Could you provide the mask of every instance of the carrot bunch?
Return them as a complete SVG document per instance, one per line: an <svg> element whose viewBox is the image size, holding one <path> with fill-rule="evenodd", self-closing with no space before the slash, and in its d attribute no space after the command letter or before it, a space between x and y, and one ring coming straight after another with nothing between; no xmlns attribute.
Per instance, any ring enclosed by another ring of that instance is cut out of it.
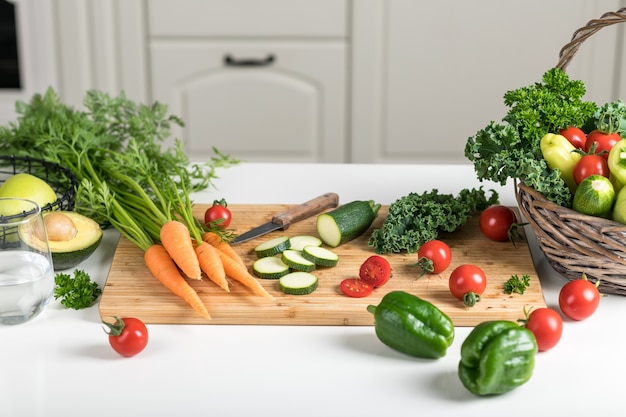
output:
<svg viewBox="0 0 626 417"><path fill-rule="evenodd" d="M114 199L106 183L100 183L86 192L92 198L93 207L100 206L100 213L125 237L144 251L144 262L151 273L159 282L190 305L203 317L210 318L210 314L198 294L187 280L201 280L204 275L226 292L230 292L227 276L232 278L252 290L254 294L269 298L273 298L247 269L227 242L222 239L222 232L209 230L195 219L192 212L192 203L185 185L191 183L185 170L174 167L175 175L162 173L139 148L131 147L133 151L122 155L112 153L111 158L124 158L116 161L117 171L110 173L117 184L117 192ZM140 183L135 178L141 178Z"/></svg>

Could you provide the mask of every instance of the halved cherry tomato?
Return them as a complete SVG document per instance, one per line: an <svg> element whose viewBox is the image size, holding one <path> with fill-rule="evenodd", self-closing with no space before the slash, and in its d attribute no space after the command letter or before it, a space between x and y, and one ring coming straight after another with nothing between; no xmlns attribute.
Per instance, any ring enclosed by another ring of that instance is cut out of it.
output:
<svg viewBox="0 0 626 417"><path fill-rule="evenodd" d="M373 292L374 288L372 285L358 278L348 278L343 280L340 284L340 288L343 293L348 296L356 298L360 298L368 296Z"/></svg>
<svg viewBox="0 0 626 417"><path fill-rule="evenodd" d="M383 285L388 282L392 275L392 270L391 266L387 260L381 256L373 255L366 259L360 268L359 273L360 279L369 284L375 288Z"/></svg>
<svg viewBox="0 0 626 417"><path fill-rule="evenodd" d="M527 316L526 320L524 320L524 326L534 334L538 347L538 351L546 351L554 347L558 343L561 338L563 329L563 321L561 316L556 310L546 307L526 312Z"/></svg>
<svg viewBox="0 0 626 417"><path fill-rule="evenodd" d="M205 224L212 228L220 228L225 229L231 224L232 214L228 208L225 199L219 200L214 200L213 205L206 210L204 216Z"/></svg>
<svg viewBox="0 0 626 417"><path fill-rule="evenodd" d="M589 153L591 149L594 142L597 143L595 150L595 153L599 153L606 150L602 155L603 158L608 159L608 152L610 151L614 144L621 140L619 133L614 133L610 134L604 133L596 129L591 132L587 135L587 139L585 145L585 152Z"/></svg>
<svg viewBox="0 0 626 417"><path fill-rule="evenodd" d="M595 174L604 176L608 178L609 176L609 169L607 160L603 156L596 154L585 154L581 158L574 167L573 172L573 177L576 184L580 184L581 181L587 177Z"/></svg>
<svg viewBox="0 0 626 417"><path fill-rule="evenodd" d="M469 307L474 306L476 302L480 301L480 297L486 289L487 281L486 275L480 267L470 264L463 264L454 269L449 278L449 288L453 296L458 299L463 301L466 306Z"/></svg>
<svg viewBox="0 0 626 417"><path fill-rule="evenodd" d="M146 326L140 319L123 317L125 318L114 317L116 321L113 323L102 322L109 328L109 342L112 348L118 353L123 356L128 357L134 356L144 350L148 342L148 332Z"/></svg>
<svg viewBox="0 0 626 417"><path fill-rule="evenodd" d="M559 295L559 306L561 310L568 318L579 321L590 317L598 308L601 295L597 287L599 282L595 284L587 280L586 275L583 274L582 278L570 281L561 288Z"/></svg>
<svg viewBox="0 0 626 417"><path fill-rule="evenodd" d="M576 148L580 149L584 149L587 138L585 134L582 130L578 128L573 126L569 126L568 128L562 129L558 132L563 136L568 139L569 142Z"/></svg>
<svg viewBox="0 0 626 417"><path fill-rule="evenodd" d="M516 227L521 226L517 222L517 217L514 211L510 208L503 205L492 205L484 210L480 215L479 220L479 226L483 234L488 238L495 241L502 241L511 240L520 237Z"/></svg>
<svg viewBox="0 0 626 417"><path fill-rule="evenodd" d="M448 268L452 259L452 254L449 245L440 240L434 239L423 244L418 251L418 261L415 265L420 267L422 271L420 277L428 273L439 274Z"/></svg>

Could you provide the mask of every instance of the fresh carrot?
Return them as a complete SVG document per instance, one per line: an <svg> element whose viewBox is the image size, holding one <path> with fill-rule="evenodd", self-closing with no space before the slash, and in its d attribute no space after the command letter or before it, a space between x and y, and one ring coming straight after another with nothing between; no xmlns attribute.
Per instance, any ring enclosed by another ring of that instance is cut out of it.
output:
<svg viewBox="0 0 626 417"><path fill-rule="evenodd" d="M201 242L194 248L202 271L206 274L208 278L220 287L227 292L230 292L223 266L223 263L219 255L218 249L206 242Z"/></svg>
<svg viewBox="0 0 626 417"><path fill-rule="evenodd" d="M159 244L154 244L147 249L144 254L144 262L154 276L167 288L175 294L180 297L204 317L210 318L208 311L197 293L189 284L181 274L176 265L165 248Z"/></svg>
<svg viewBox="0 0 626 417"><path fill-rule="evenodd" d="M213 232L205 232L202 236L202 240L208 243L228 255L240 264L246 266L243 260L240 256L232 247L229 243L225 241L217 234Z"/></svg>
<svg viewBox="0 0 626 417"><path fill-rule="evenodd" d="M163 246L170 255L173 260L187 277L191 279L201 279L202 272L200 267L198 258L195 252L189 230L185 224L176 220L169 220L162 225L160 231L160 239Z"/></svg>
<svg viewBox="0 0 626 417"><path fill-rule="evenodd" d="M266 291L264 287L259 283L255 277L248 272L247 268L239 263L223 252L218 251L223 263L225 274L234 279L252 290L254 294L265 297L270 299L274 299L274 297Z"/></svg>

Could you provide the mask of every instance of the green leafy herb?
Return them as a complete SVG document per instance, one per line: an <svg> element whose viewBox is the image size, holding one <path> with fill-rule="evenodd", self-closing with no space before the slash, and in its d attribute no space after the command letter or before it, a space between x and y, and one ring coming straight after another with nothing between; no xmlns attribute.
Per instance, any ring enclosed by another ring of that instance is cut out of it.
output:
<svg viewBox="0 0 626 417"><path fill-rule="evenodd" d="M502 123L491 122L466 141L465 156L474 163L474 168L479 180L490 180L505 186L508 179L517 179L541 193L549 200L566 207L571 207L572 197L571 193L557 171L549 169L541 153L539 142L546 133L554 133L569 126L585 126L592 119L597 107L595 103L581 100L585 93L584 84L578 80L570 80L565 72L555 67L545 73L541 82L504 93L504 104L510 108Z"/></svg>
<svg viewBox="0 0 626 417"><path fill-rule="evenodd" d="M75 270L73 277L64 273L57 273L55 277L55 286L54 295L55 299L60 299L61 304L67 308L71 308L76 310L90 307L101 294L102 291L96 282L92 282L90 276L82 270Z"/></svg>
<svg viewBox="0 0 626 417"><path fill-rule="evenodd" d="M609 134L618 133L622 138L626 137L626 104L619 100L611 102L609 102L597 109L593 116L595 126L601 133Z"/></svg>
<svg viewBox="0 0 626 417"><path fill-rule="evenodd" d="M373 231L368 244L373 247L378 254L404 252L415 253L423 243L438 237L440 232L452 232L469 220L472 214L498 202L499 195L493 189L488 199L484 191L481 187L477 189L462 189L457 196L441 193L436 189L421 194L411 193L402 197L391 204L386 218L381 228Z"/></svg>
<svg viewBox="0 0 626 417"><path fill-rule="evenodd" d="M505 282L504 287L504 292L507 294L511 294L514 292L521 294L524 294L525 290L529 287L530 283L530 275L524 274L521 278L517 275L513 275Z"/></svg>
<svg viewBox="0 0 626 417"><path fill-rule="evenodd" d="M76 211L104 225L111 225L132 242L144 250L159 240L159 230L164 222L173 218L182 219L197 237L199 233L198 229L207 226L195 221L191 209L190 193L205 189L210 185L217 167L228 167L239 162L214 150L217 155L203 164L191 163L185 154L180 139L170 148L162 148L162 142L170 136L170 127L175 124L182 125L182 120L175 116L167 114L167 106L159 103L148 105L135 103L124 96L112 97L102 92L92 90L87 92L84 100L85 110L79 111L63 103L51 88L43 95L35 94L29 103L17 102L18 120L0 128L0 153L42 158L72 170L81 184L76 193Z"/></svg>

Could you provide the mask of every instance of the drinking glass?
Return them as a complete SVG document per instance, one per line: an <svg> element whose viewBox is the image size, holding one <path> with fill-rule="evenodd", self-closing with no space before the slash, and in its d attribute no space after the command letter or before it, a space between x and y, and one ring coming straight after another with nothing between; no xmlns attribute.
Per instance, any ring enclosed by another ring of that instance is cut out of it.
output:
<svg viewBox="0 0 626 417"><path fill-rule="evenodd" d="M16 198L0 198L0 324L17 324L26 322L35 317L42 311L52 298L54 289L54 270L41 209L35 202L29 200Z"/></svg>

